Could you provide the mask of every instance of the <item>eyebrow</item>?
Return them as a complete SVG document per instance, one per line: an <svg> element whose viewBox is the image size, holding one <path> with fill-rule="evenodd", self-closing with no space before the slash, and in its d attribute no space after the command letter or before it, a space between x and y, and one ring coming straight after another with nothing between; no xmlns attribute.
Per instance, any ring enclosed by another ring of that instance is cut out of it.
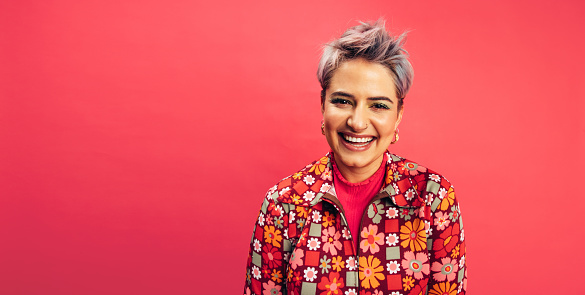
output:
<svg viewBox="0 0 585 295"><path fill-rule="evenodd" d="M368 100L375 101L386 101L393 104L395 103L389 98L384 96L378 96L376 97L371 97L367 98ZM350 98L355 98L353 95L345 92L340 91L336 91L336 92L331 93L331 96L338 96Z"/></svg>

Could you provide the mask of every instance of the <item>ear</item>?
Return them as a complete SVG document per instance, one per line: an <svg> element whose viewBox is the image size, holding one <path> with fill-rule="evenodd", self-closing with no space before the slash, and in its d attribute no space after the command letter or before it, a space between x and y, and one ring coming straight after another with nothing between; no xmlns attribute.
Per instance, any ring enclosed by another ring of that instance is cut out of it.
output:
<svg viewBox="0 0 585 295"><path fill-rule="evenodd" d="M321 111L322 115L324 113L324 109L325 95L325 91L322 90L321 93L321 98L320 96L321 102Z"/></svg>
<svg viewBox="0 0 585 295"><path fill-rule="evenodd" d="M398 113L398 118L395 124L395 129L397 129L402 119L403 114L404 110L404 107L402 107Z"/></svg>

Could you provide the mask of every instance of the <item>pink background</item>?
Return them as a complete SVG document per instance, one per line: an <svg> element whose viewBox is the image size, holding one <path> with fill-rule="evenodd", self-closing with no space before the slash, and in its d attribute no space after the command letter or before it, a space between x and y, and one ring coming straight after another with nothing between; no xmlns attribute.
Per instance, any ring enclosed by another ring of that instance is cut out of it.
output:
<svg viewBox="0 0 585 295"><path fill-rule="evenodd" d="M326 153L329 147L320 133L319 88L315 75L321 45L360 20L374 20L383 15L394 32L411 31L407 45L416 72L413 89L406 99L400 142L390 150L445 174L455 185L462 208L468 252L470 294L576 294L582 289L583 241L585 119L585 6L582 1L295 1L290 4L279 1L4 1L0 5L0 294L241 294L245 263L252 227L265 191L277 181Z"/></svg>

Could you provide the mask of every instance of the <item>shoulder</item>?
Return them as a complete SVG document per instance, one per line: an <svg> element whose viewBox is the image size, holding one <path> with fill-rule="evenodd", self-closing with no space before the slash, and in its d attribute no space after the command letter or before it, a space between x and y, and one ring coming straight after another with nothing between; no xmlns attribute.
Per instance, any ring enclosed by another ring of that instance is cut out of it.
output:
<svg viewBox="0 0 585 295"><path fill-rule="evenodd" d="M439 184L444 187L450 187L451 185L450 181L444 176L434 170L430 169L424 165L412 160L408 159L389 153L388 154L388 172L393 172L392 178L398 178L395 180L407 179L416 183L422 183L428 181L432 181Z"/></svg>
<svg viewBox="0 0 585 295"><path fill-rule="evenodd" d="M330 153L310 163L298 171L286 177L270 188L266 194L266 199L272 201L279 203L292 204L299 206L311 206L316 204L320 199L332 186L332 166L330 162Z"/></svg>
<svg viewBox="0 0 585 295"><path fill-rule="evenodd" d="M453 190L451 182L446 177L435 171L417 162L389 153L388 157L386 177L386 190L393 198L396 204L400 206L421 206L425 203L429 203L429 199L436 195L446 193L450 190Z"/></svg>

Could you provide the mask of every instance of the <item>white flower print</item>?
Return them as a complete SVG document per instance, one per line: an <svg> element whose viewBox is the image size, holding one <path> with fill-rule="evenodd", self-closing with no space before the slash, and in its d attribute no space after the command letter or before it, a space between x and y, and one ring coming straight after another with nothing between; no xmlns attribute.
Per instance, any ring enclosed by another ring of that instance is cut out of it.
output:
<svg viewBox="0 0 585 295"><path fill-rule="evenodd" d="M295 212L291 210L289 213L289 223L293 223L295 219L296 215L296 213Z"/></svg>
<svg viewBox="0 0 585 295"><path fill-rule="evenodd" d="M342 234L343 238L348 239L352 238L351 237L351 235L349 229L346 227L342 229Z"/></svg>
<svg viewBox="0 0 585 295"><path fill-rule="evenodd" d="M283 189L279 191L279 195L282 196L282 195L290 190L290 187L287 187L283 188Z"/></svg>
<svg viewBox="0 0 585 295"><path fill-rule="evenodd" d="M308 191L303 194L303 198L304 200L309 202L312 201L315 197L315 193L311 191Z"/></svg>
<svg viewBox="0 0 585 295"><path fill-rule="evenodd" d="M261 251L261 243L258 239L254 239L253 245L254 251L259 252Z"/></svg>
<svg viewBox="0 0 585 295"><path fill-rule="evenodd" d="M357 295L356 289L347 289L349 290L345 291L344 295Z"/></svg>
<svg viewBox="0 0 585 295"><path fill-rule="evenodd" d="M405 194L405 198L410 201L411 200L416 196L415 191L411 188L412 189L408 189Z"/></svg>
<svg viewBox="0 0 585 295"><path fill-rule="evenodd" d="M317 211L313 211L312 218L312 219L314 223L318 223L322 221L321 220L322 215Z"/></svg>
<svg viewBox="0 0 585 295"><path fill-rule="evenodd" d="M439 194L438 196L441 200L446 196L447 192L444 188L442 188L439 190Z"/></svg>
<svg viewBox="0 0 585 295"><path fill-rule="evenodd" d="M464 267L465 263L465 255L463 255L460 260L459 263L459 267L462 268Z"/></svg>
<svg viewBox="0 0 585 295"><path fill-rule="evenodd" d="M277 186L275 185L269 189L267 193L267 197L269 197L277 190Z"/></svg>
<svg viewBox="0 0 585 295"><path fill-rule="evenodd" d="M265 220L264 215L263 213L260 213L258 219L258 223L260 226L264 226L264 224Z"/></svg>
<svg viewBox="0 0 585 295"><path fill-rule="evenodd" d="M398 261L389 261L391 262L387 263L387 271L391 274L396 274L400 269L400 263L399 265Z"/></svg>
<svg viewBox="0 0 585 295"><path fill-rule="evenodd" d="M288 262L290 257L290 253L289 252L285 252L283 255L283 260L286 262Z"/></svg>
<svg viewBox="0 0 585 295"><path fill-rule="evenodd" d="M389 246L395 246L398 242L399 240L397 235L392 233L386 237L386 244Z"/></svg>
<svg viewBox="0 0 585 295"><path fill-rule="evenodd" d="M392 185L397 195L398 194L400 193L400 190L396 183L392 183Z"/></svg>
<svg viewBox="0 0 585 295"><path fill-rule="evenodd" d="M426 204L427 206L431 206L433 202L434 198L435 197L433 193L428 193L426 197Z"/></svg>
<svg viewBox="0 0 585 295"><path fill-rule="evenodd" d="M317 276L317 272L314 267L308 267L308 268L304 270L304 278L308 281L312 282Z"/></svg>
<svg viewBox="0 0 585 295"><path fill-rule="evenodd" d="M346 267L350 270L355 270L357 267L356 259L353 257L349 257L346 261Z"/></svg>
<svg viewBox="0 0 585 295"><path fill-rule="evenodd" d="M330 184L326 183L325 183L321 186L320 191L321 192L323 192L324 193L330 190L331 186Z"/></svg>
<svg viewBox="0 0 585 295"><path fill-rule="evenodd" d="M389 218L395 218L397 217L399 213L398 209L394 208L395 207L391 207L386 210L386 216Z"/></svg>
<svg viewBox="0 0 585 295"><path fill-rule="evenodd" d="M261 275L261 273L258 267L257 266L253 266L252 269L252 274L255 279L260 279Z"/></svg>
<svg viewBox="0 0 585 295"><path fill-rule="evenodd" d="M461 229L460 237L460 241L463 242L464 240L464 229Z"/></svg>
<svg viewBox="0 0 585 295"><path fill-rule="evenodd" d="M312 238L308 240L307 244L310 250L316 250L320 248L320 246L321 242L316 238Z"/></svg>
<svg viewBox="0 0 585 295"><path fill-rule="evenodd" d="M428 221L424 221L425 225L426 236L429 237L430 237L432 233L432 229L430 225L430 222Z"/></svg>
<svg viewBox="0 0 585 295"><path fill-rule="evenodd" d="M315 183L315 179L314 177L310 175L306 175L303 180L306 184L310 186Z"/></svg>
<svg viewBox="0 0 585 295"><path fill-rule="evenodd" d="M433 174L431 174L430 177L430 179L438 183L440 183L440 179L441 180L440 176Z"/></svg>

